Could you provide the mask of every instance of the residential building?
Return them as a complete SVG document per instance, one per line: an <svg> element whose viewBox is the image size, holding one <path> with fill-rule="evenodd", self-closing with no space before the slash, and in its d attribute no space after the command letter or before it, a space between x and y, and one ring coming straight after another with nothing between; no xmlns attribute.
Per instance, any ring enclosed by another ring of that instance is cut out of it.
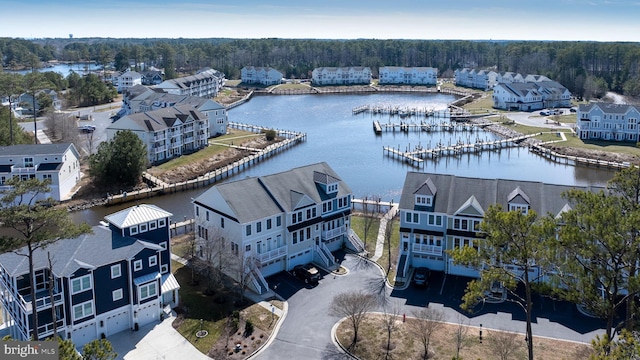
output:
<svg viewBox="0 0 640 360"><path fill-rule="evenodd" d="M0 190L4 190L10 187L4 183L9 179L16 176L24 180L35 178L41 180L50 179L50 193L40 195L42 199L50 197L58 201L67 200L72 196L72 190L80 180L80 156L73 143L63 143L59 144L41 144L19 145L0 147Z"/></svg>
<svg viewBox="0 0 640 360"><path fill-rule="evenodd" d="M142 76L140 73L133 71L126 71L117 77L117 91L120 93L136 85L142 85Z"/></svg>
<svg viewBox="0 0 640 360"><path fill-rule="evenodd" d="M206 147L208 143L209 120L204 114L188 104L184 104L126 116L113 123L106 128L107 140L112 140L118 131L130 130L140 138L147 148L148 159L151 164L156 164L181 155L191 153Z"/></svg>
<svg viewBox="0 0 640 360"><path fill-rule="evenodd" d="M54 335L54 320L59 337L70 340L79 347L93 340L123 331L137 330L140 326L157 321L166 306L177 306L179 285L171 272L170 251L170 219L172 215L154 205L140 204L106 216L102 225L93 227L93 232L73 239L62 239L43 248L36 249L33 255L34 275L33 281L29 281L29 266L25 248L0 255L0 283L2 315L13 339L24 341L31 337L34 310L38 315L38 333L40 340ZM30 295L32 285L36 291L36 310L32 308Z"/></svg>
<svg viewBox="0 0 640 360"><path fill-rule="evenodd" d="M280 71L269 67L262 67L246 66L241 69L241 79L242 83L249 84L257 84L269 86L270 85L274 85L282 83L283 75Z"/></svg>
<svg viewBox="0 0 640 360"><path fill-rule="evenodd" d="M587 104L579 104L577 112L576 133L580 139L592 139L636 142L640 141L638 124L640 117L640 110L637 106L594 102Z"/></svg>
<svg viewBox="0 0 640 360"><path fill-rule="evenodd" d="M339 177L329 165L324 162L305 166L270 175L243 179L214 186L193 200L195 216L197 251L201 258L211 261L211 248L224 249L226 261L232 260L236 265L223 266L228 275L238 280L242 272L252 280L248 284L251 289L261 294L269 290L263 277L291 269L296 265L314 262L326 268L338 267L331 252L351 244L349 238L352 191Z"/></svg>
<svg viewBox="0 0 640 360"><path fill-rule="evenodd" d="M547 108L570 107L571 93L562 85L554 81L543 81L541 82L528 82L522 83L518 82L508 83L500 83L495 86L493 92L493 107L497 109L523 111L532 111Z"/></svg>
<svg viewBox="0 0 640 360"><path fill-rule="evenodd" d="M367 85L371 83L371 71L370 67L355 66L351 67L325 67L315 68L312 72L312 83L315 85L350 85L363 84Z"/></svg>
<svg viewBox="0 0 640 360"><path fill-rule="evenodd" d="M500 75L494 71L488 70L479 70L464 68L462 69L454 70L455 83L456 85L465 87L474 88L485 90L491 90L500 80Z"/></svg>
<svg viewBox="0 0 640 360"><path fill-rule="evenodd" d="M224 106L210 99L194 96L169 94L161 90L138 85L123 94L123 102L121 114L126 115L143 112L151 111L172 106L188 104L204 114L208 118L209 126L209 136L213 137L226 134L228 123L228 117L226 109Z"/></svg>
<svg viewBox="0 0 640 360"><path fill-rule="evenodd" d="M188 95L209 98L215 97L224 84L225 80L224 74L214 69L204 69L193 75L174 79L166 80L155 87L159 88L168 93L178 95Z"/></svg>
<svg viewBox="0 0 640 360"><path fill-rule="evenodd" d="M157 85L163 82L163 79L164 75L162 71L157 69L153 70L150 69L145 71L141 73L142 77L142 81L141 84L144 85Z"/></svg>
<svg viewBox="0 0 640 360"><path fill-rule="evenodd" d="M379 67L379 84L398 84L421 85L436 85L438 71L436 68L428 67L407 67L387 66Z"/></svg>
<svg viewBox="0 0 640 360"><path fill-rule="evenodd" d="M571 208L568 202L561 194L572 189L588 191L599 191L605 188L556 185L539 182L498 179L486 179L429 173L407 172L399 205L400 221L400 242L397 270L399 278L409 275L410 268L425 267L448 274L469 277L479 277L478 269L454 263L447 250L468 246L478 247L477 240L483 237L479 232L479 225L482 221L485 212L491 205L498 204L506 211L518 210L526 213L532 210L543 216L547 214L558 216Z"/></svg>
<svg viewBox="0 0 640 360"><path fill-rule="evenodd" d="M36 91L35 102L33 96L29 93L23 93L18 96L17 100L14 100L12 105L17 116L32 116L34 113L34 106L37 115L42 109L42 106L38 100L39 96L48 96L51 100L51 107L55 110L60 110L62 103L56 91L51 89L45 89Z"/></svg>

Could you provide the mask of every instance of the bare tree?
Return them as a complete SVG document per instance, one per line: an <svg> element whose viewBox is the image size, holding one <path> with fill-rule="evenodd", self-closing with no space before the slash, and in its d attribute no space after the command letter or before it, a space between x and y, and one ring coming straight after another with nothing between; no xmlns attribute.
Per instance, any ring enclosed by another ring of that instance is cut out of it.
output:
<svg viewBox="0 0 640 360"><path fill-rule="evenodd" d="M383 325L385 330L387 334L387 338L386 351L385 359L390 359L390 351L392 350L393 344L391 343L391 339L393 332L397 330L399 325L399 318L400 310L396 305L389 312L385 307L383 315Z"/></svg>
<svg viewBox="0 0 640 360"><path fill-rule="evenodd" d="M422 308L411 313L416 319L410 323L416 337L419 339L423 346L423 354L422 358L425 360L430 357L429 351L430 341L432 336L444 323L444 313L440 310L428 308Z"/></svg>
<svg viewBox="0 0 640 360"><path fill-rule="evenodd" d="M454 337L456 353L454 359L459 360L461 359L460 355L460 351L464 348L469 345L469 341L468 332L469 330L468 321L462 314L458 314L457 326L454 333Z"/></svg>
<svg viewBox="0 0 640 360"><path fill-rule="evenodd" d="M72 142L79 148L80 144L76 120L72 115L54 111L50 109L46 112L45 119L45 124L50 136L59 141L64 142Z"/></svg>
<svg viewBox="0 0 640 360"><path fill-rule="evenodd" d="M506 360L523 357L521 353L523 349L523 345L521 342L521 335L512 332L500 331L492 331L487 334L486 340L488 348L495 357L500 360Z"/></svg>
<svg viewBox="0 0 640 360"><path fill-rule="evenodd" d="M356 292L347 292L336 295L333 299L329 309L329 315L347 318L352 326L354 333L350 348L357 344L359 328L367 313L376 307L376 301L374 296L360 291Z"/></svg>
<svg viewBox="0 0 640 360"><path fill-rule="evenodd" d="M225 273L225 269L233 270L233 274L240 266L236 257L227 246L228 236L222 228L213 225L209 222L201 221L199 223L207 225L198 227L197 233L193 240L189 245L194 253L189 255L195 256L196 247L199 251L198 254L204 263L200 269L203 271L209 282L207 291L212 291L216 288L222 285Z"/></svg>
<svg viewBox="0 0 640 360"><path fill-rule="evenodd" d="M367 205L368 197L364 197L362 207L362 214L363 234L363 241L365 248L366 252L367 244L368 234L371 229L376 222L377 218L376 213L373 206Z"/></svg>
<svg viewBox="0 0 640 360"><path fill-rule="evenodd" d="M392 259L392 255L391 250L392 250L391 239L393 235L394 227L394 222L393 218L392 218L387 221L384 235L385 239L384 238L387 249L387 254L388 260L386 272L386 274L387 278L391 270Z"/></svg>

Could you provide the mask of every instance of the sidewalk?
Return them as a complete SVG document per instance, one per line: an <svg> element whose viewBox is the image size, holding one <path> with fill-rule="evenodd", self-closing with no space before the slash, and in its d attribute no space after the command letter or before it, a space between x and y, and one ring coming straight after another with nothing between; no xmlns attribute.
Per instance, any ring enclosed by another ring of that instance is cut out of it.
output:
<svg viewBox="0 0 640 360"><path fill-rule="evenodd" d="M399 209L399 204L395 203L397 204L393 204L388 212L384 214L380 222L379 230L378 232L376 246L374 254L370 259L371 261L376 262L382 255L384 249L385 237L386 229L388 221L392 219L397 213Z"/></svg>

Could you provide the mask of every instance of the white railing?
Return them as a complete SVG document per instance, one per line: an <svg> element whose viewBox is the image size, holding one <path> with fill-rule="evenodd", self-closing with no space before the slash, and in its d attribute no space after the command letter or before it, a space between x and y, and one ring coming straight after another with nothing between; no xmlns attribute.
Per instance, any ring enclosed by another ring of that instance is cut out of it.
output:
<svg viewBox="0 0 640 360"><path fill-rule="evenodd" d="M365 251L365 246L364 244L357 234L351 229L349 229L349 235L348 237L351 243L360 251Z"/></svg>
<svg viewBox="0 0 640 360"><path fill-rule="evenodd" d="M251 282L253 285L256 291L260 294L262 294L262 289L255 278L255 277L253 274L253 272L251 272L247 275L250 277Z"/></svg>
<svg viewBox="0 0 640 360"><path fill-rule="evenodd" d="M36 173L36 168L34 167L19 167L15 168L15 167L10 171L13 173Z"/></svg>
<svg viewBox="0 0 640 360"><path fill-rule="evenodd" d="M266 280L263 276L259 269L254 269L254 271L253 271L257 278L257 281L264 286L260 287L262 288L262 287L266 289L270 288L269 287L268 284Z"/></svg>
<svg viewBox="0 0 640 360"><path fill-rule="evenodd" d="M346 231L346 226L344 225L337 228L331 230L323 231L322 234L322 238L325 239L330 239L336 237L345 233Z"/></svg>
<svg viewBox="0 0 640 360"><path fill-rule="evenodd" d="M329 260L324 254L321 248L320 248L316 246L315 251L319 256L326 266L330 266Z"/></svg>
<svg viewBox="0 0 640 360"><path fill-rule="evenodd" d="M430 245L424 244L413 244L413 252L424 253L438 256L442 256L443 252L443 250L441 246Z"/></svg>
<svg viewBox="0 0 640 360"><path fill-rule="evenodd" d="M39 337L45 337L53 333L54 328L53 323L53 322L46 324L38 327L38 331ZM60 319L56 321L56 323L58 331L62 330L64 323L63 319Z"/></svg>
<svg viewBox="0 0 640 360"><path fill-rule="evenodd" d="M164 151L166 150L166 146L157 146L159 147L155 147L154 150L155 153L159 153Z"/></svg>
<svg viewBox="0 0 640 360"><path fill-rule="evenodd" d="M331 252L328 248L325 243L321 242L320 244L320 248L328 258L329 262L328 264L332 267L335 263L333 256Z"/></svg>
<svg viewBox="0 0 640 360"><path fill-rule="evenodd" d="M284 256L287 254L287 250L286 246L282 246L282 247L272 250L269 251L265 253L258 254L259 259L262 263L267 262L276 258Z"/></svg>

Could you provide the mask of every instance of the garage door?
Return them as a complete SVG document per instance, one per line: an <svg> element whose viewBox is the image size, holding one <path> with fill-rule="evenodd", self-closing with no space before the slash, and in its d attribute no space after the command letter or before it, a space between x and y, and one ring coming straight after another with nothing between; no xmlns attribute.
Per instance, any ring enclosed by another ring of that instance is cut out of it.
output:
<svg viewBox="0 0 640 360"><path fill-rule="evenodd" d="M129 311L125 311L120 313L107 317L105 323L106 327L105 331L105 335L109 336L131 328L129 323L130 315Z"/></svg>
<svg viewBox="0 0 640 360"><path fill-rule="evenodd" d="M305 251L289 257L289 263L288 267L290 271L295 266L301 264L306 264L312 262L313 259L311 249L308 249Z"/></svg>
<svg viewBox="0 0 640 360"><path fill-rule="evenodd" d="M260 270L264 277L270 276L271 275L276 274L285 270L285 258L283 257L278 259L270 261L268 264L262 266Z"/></svg>
<svg viewBox="0 0 640 360"><path fill-rule="evenodd" d="M71 338L73 342L76 347L82 347L87 343L97 338L95 322L93 323L76 328L73 330Z"/></svg>
<svg viewBox="0 0 640 360"><path fill-rule="evenodd" d="M148 324L159 319L159 314L161 310L157 302L154 301L148 305L145 305L137 310L137 321L140 327L141 326Z"/></svg>

